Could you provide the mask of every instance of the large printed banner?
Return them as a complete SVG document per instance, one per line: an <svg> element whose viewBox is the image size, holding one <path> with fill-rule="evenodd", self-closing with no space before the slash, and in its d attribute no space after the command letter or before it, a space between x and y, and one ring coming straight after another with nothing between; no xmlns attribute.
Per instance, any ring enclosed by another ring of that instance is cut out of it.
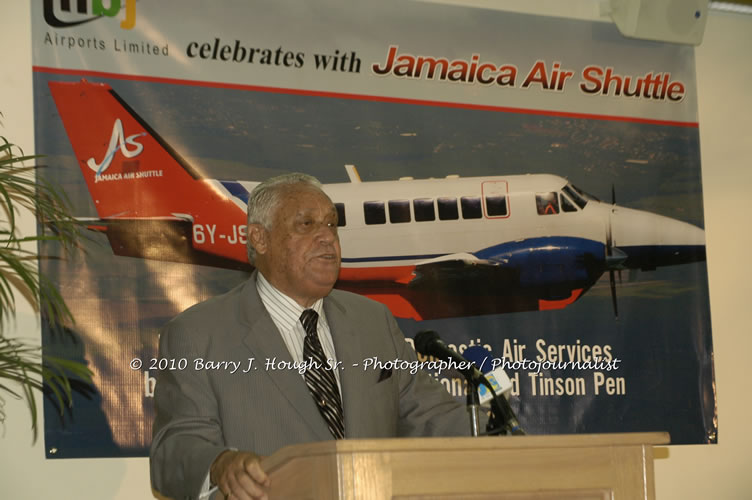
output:
<svg viewBox="0 0 752 500"><path fill-rule="evenodd" d="M52 404L44 408L47 457L145 456L150 442L156 374L160 370L235 370L238 376L260 376L247 368L248 360L159 359L156 347L160 328L176 314L247 279L245 204L254 184L272 176L296 170L317 176L338 208L343 260L338 286L387 304L410 341L421 330L435 330L451 348L487 358L484 368L503 367L512 380L511 403L528 434L669 431L673 443L715 443L717 435L693 51L690 47L624 39L613 25L405 1L359 3L225 0L208 9L200 0L83 1L37 0L32 1L36 150L47 156L45 175L62 185L90 231L82 249L40 265L57 282L77 321L62 335L44 331L45 352L86 361L94 372L95 390L78 396L73 411L61 418ZM467 388L458 372L424 364L452 394L463 400ZM416 369L397 360L367 360L355 369ZM258 359L262 370L297 369ZM43 253L58 256L60 249L43 244Z"/></svg>

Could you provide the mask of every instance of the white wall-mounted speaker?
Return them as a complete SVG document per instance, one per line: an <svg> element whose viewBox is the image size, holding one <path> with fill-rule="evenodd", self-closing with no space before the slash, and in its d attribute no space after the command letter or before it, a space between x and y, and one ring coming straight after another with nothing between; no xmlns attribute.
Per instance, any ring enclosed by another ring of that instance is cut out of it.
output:
<svg viewBox="0 0 752 500"><path fill-rule="evenodd" d="M620 32L626 37L678 43L698 45L702 42L708 13L708 6L709 0L610 0L610 15Z"/></svg>

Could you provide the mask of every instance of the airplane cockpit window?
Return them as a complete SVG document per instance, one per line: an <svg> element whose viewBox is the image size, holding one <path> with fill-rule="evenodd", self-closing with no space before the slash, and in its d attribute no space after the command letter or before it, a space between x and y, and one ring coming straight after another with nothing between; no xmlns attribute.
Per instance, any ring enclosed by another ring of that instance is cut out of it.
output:
<svg viewBox="0 0 752 500"><path fill-rule="evenodd" d="M601 200L595 196L591 195L591 194L584 191L576 186L572 184L569 185L573 188L574 192L575 191L586 200L594 200L592 201L600 202Z"/></svg>
<svg viewBox="0 0 752 500"><path fill-rule="evenodd" d="M423 198L419 199L413 199L413 208L416 222L429 221L435 221L435 212L433 199L429 198Z"/></svg>
<svg viewBox="0 0 752 500"><path fill-rule="evenodd" d="M504 216L508 215L508 210L506 200L506 196L495 195L493 196L485 196L486 210L488 217L495 217Z"/></svg>
<svg viewBox="0 0 752 500"><path fill-rule="evenodd" d="M586 199L600 202L600 199L584 191L576 186L572 185L572 188L578 193Z"/></svg>
<svg viewBox="0 0 752 500"><path fill-rule="evenodd" d="M481 218L482 216L480 197L472 197L466 196L461 198L462 215L464 219L474 219Z"/></svg>
<svg viewBox="0 0 752 500"><path fill-rule="evenodd" d="M409 200L390 200L388 203L390 223L406 223L411 221L410 206Z"/></svg>
<svg viewBox="0 0 752 500"><path fill-rule="evenodd" d="M386 218L384 202L380 201L368 201L364 203L364 215L366 224L370 225L377 224L386 224Z"/></svg>
<svg viewBox="0 0 752 500"><path fill-rule="evenodd" d="M459 216L457 205L457 199L453 197L442 197L437 199L438 205L439 220L457 220Z"/></svg>
<svg viewBox="0 0 752 500"><path fill-rule="evenodd" d="M344 203L334 203L338 216L338 221L337 225L338 227L342 227L346 225L346 219L345 208Z"/></svg>
<svg viewBox="0 0 752 500"><path fill-rule="evenodd" d="M586 206L587 202L587 198L583 197L573 185L569 184L561 188L582 210Z"/></svg>
<svg viewBox="0 0 752 500"><path fill-rule="evenodd" d="M565 212L575 212L578 210L577 209L572 201L563 194L559 193L561 204L562 210Z"/></svg>
<svg viewBox="0 0 752 500"><path fill-rule="evenodd" d="M550 192L548 193L536 193L536 204L538 215L544 215L559 214L558 192Z"/></svg>

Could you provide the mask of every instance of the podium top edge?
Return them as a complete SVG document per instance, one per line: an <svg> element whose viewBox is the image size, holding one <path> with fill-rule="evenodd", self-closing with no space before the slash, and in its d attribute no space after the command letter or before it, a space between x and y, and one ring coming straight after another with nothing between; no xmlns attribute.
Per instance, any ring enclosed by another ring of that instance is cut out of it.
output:
<svg viewBox="0 0 752 500"><path fill-rule="evenodd" d="M670 444L670 435L666 432L641 432L636 433L583 434L553 435L502 436L488 437L438 437L414 438L347 439L308 443L284 447L262 461L262 466L267 472L272 470L295 457L308 456L317 456L357 453L367 453L442 452L477 451L506 449L565 448L620 447L618 446L665 445Z"/></svg>

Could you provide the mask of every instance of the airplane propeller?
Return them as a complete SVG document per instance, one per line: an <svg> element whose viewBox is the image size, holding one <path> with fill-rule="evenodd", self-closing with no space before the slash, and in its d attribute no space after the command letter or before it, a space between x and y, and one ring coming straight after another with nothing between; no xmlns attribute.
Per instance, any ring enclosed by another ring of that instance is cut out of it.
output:
<svg viewBox="0 0 752 500"><path fill-rule="evenodd" d="M621 264L628 258L627 254L618 248L614 246L612 235L612 226L611 215L616 209L612 208L609 217L606 229L606 267L609 271L609 278L612 301L615 317L618 318L618 304L616 290L615 271L619 271L619 282L622 282L621 270L622 268ZM615 206L615 187L612 183L612 206Z"/></svg>

